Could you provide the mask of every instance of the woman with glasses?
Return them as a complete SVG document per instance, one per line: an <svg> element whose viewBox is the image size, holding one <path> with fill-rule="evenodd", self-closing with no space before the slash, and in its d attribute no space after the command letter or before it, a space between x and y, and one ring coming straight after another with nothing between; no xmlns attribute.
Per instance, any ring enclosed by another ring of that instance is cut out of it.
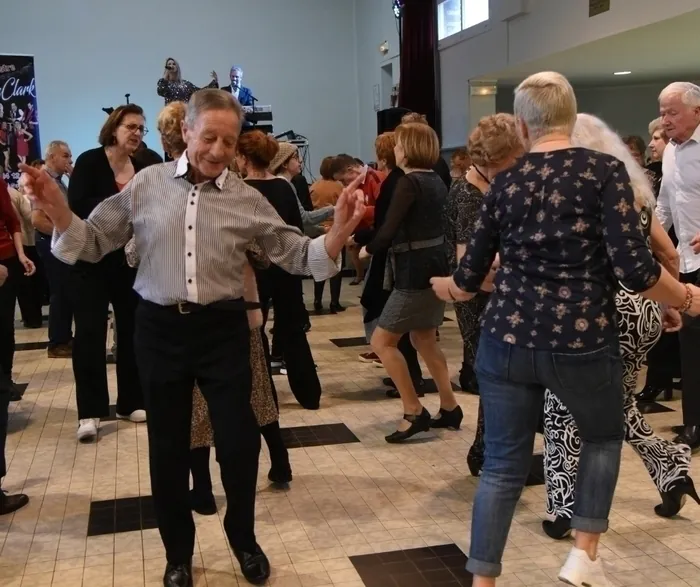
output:
<svg viewBox="0 0 700 587"><path fill-rule="evenodd" d="M118 249L96 264L77 262L72 271L72 289L74 297L75 335L73 345L73 368L75 377L79 424L77 435L79 442L96 440L100 419L109 416L109 398L105 354L109 305L114 311L119 350L117 362L117 418L144 423L146 416L135 361L133 344L134 332L134 314L138 299L133 287L136 271L126 264L124 249ZM99 147L82 153L76 161L68 190L68 198L71 209L79 218L86 219L98 204L121 191L143 166L133 157L147 131L143 111L137 104L121 105L109 115L99 134Z"/></svg>

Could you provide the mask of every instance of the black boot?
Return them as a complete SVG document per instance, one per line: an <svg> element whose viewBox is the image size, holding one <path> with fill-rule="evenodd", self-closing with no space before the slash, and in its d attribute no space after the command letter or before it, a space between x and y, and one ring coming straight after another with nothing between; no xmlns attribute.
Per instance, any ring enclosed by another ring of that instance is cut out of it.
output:
<svg viewBox="0 0 700 587"><path fill-rule="evenodd" d="M664 401L670 401L673 397L673 386L661 387L646 385L636 396L637 401L642 403L647 402L655 402L659 395L663 394Z"/></svg>
<svg viewBox="0 0 700 587"><path fill-rule="evenodd" d="M688 495L700 505L700 498L697 493L691 477L687 476L678 482L668 491L661 493L662 503L658 505L654 508L656 514L662 517L670 518L678 514L685 504Z"/></svg>
<svg viewBox="0 0 700 587"><path fill-rule="evenodd" d="M283 441L278 421L276 421L260 428L261 432L270 452L271 467L268 474L268 479L275 485L280 486L280 488L287 488L288 484L292 481L292 471L289 459L288 451Z"/></svg>
<svg viewBox="0 0 700 587"><path fill-rule="evenodd" d="M571 519L563 516L558 516L553 520L544 520L542 523L542 527L545 533L551 538L557 540L561 540L568 537L571 533Z"/></svg>

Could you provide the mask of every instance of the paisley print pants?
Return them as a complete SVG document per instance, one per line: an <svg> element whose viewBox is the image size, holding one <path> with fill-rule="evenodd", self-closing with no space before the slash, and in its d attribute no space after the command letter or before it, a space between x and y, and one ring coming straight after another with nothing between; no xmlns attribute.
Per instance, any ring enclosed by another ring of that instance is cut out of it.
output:
<svg viewBox="0 0 700 587"><path fill-rule="evenodd" d="M661 311L657 303L622 289L616 296L620 334L620 346L624 367L624 379L626 440L640 456L659 492L667 491L678 481L688 474L691 455L689 447L675 444L656 436L638 409L635 398L638 374L647 354L659 339L662 333ZM547 514L571 518L575 497L576 477L581 444L576 424L566 408L553 393L547 390L545 397L544 425L545 453L544 457L547 498Z"/></svg>

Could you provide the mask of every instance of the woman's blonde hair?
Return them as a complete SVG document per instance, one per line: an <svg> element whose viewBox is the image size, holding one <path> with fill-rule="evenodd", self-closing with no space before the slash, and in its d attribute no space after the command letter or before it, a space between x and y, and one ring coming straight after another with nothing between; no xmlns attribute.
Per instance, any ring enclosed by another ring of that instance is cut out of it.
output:
<svg viewBox="0 0 700 587"><path fill-rule="evenodd" d="M516 131L515 117L511 114L499 113L481 118L475 129L471 133L468 140L468 152L473 164L480 167L496 167L515 154L524 150L522 143Z"/></svg>
<svg viewBox="0 0 700 587"><path fill-rule="evenodd" d="M404 163L408 168L419 169L432 169L437 162L440 156L440 151L439 140L436 133L431 127L424 123L418 122L410 122L412 123L401 124L395 131L395 138L397 143L401 142L404 152Z"/></svg>
<svg viewBox="0 0 700 587"><path fill-rule="evenodd" d="M375 153L378 161L385 160L388 168L393 170L396 166L396 162L394 149L396 145L396 138L394 132L386 132L378 136L375 141Z"/></svg>
<svg viewBox="0 0 700 587"><path fill-rule="evenodd" d="M576 97L573 88L565 76L555 72L541 72L532 75L523 81L515 90L514 105L514 112L516 117L524 122L532 138L536 138L556 132L571 134L576 121L577 107Z"/></svg>
<svg viewBox="0 0 700 587"><path fill-rule="evenodd" d="M186 144L183 138L182 129L182 124L185 119L187 108L186 104L182 102L176 101L170 103L163 108L159 114L157 120L157 128L161 135L161 140L164 149L172 159L179 157L186 149Z"/></svg>
<svg viewBox="0 0 700 587"><path fill-rule="evenodd" d="M653 208L655 204L654 192L648 176L645 170L637 161L626 146L621 137L602 120L594 115L582 113L578 114L572 137L573 144L613 156L623 162L630 177L630 183L635 195L635 201L639 207L646 206Z"/></svg>

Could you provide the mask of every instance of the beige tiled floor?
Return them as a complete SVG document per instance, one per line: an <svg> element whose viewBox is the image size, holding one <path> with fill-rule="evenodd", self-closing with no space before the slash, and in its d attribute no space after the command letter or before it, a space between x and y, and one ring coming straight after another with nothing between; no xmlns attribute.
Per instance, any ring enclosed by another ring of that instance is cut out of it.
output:
<svg viewBox="0 0 700 587"><path fill-rule="evenodd" d="M362 443L291 450L294 480L288 492L271 491L266 480L268 457L262 453L257 510L257 534L273 565L272 585L279 587L363 586L348 556L453 542L466 551L469 543L470 510L478 481L469 476L465 460L475 425L477 399L459 393L466 418L461 432L438 432L405 446L386 445L382 437L393 430L400 413L399 401L386 399L381 383L384 371L357 361L358 348L338 349L328 339L363 335L357 288L345 282L343 302L352 307L344 315L314 317L310 338L324 389L322 409L314 413L300 409L289 392L285 377L278 378L284 426L343 422L358 436ZM17 381L30 383L23 401L11 405L7 454L10 466L4 489L29 493L31 504L13 516L0 518L0 587L154 587L162 585L163 551L157 530L86 538L90 501L150 494L146 428L123 422L104 423L98 444L80 445L75 441L76 413L70 360L48 360L44 351L23 351L16 354ZM689 503L680 519L667 521L654 515L653 506L660 500L640 460L625 446L619 484L603 553L616 585L700 586L700 508ZM556 573L571 543L552 541L541 532L540 523L544 510L544 486L525 489L510 534L500 586L557 586ZM197 517L196 585L214 587L244 584L225 542L220 517ZM454 373L458 367L461 350L455 321L441 327L442 344ZM679 412L649 416L654 428L668 437L670 425L680 423ZM45 330L18 330L19 342L46 340ZM437 398L429 395L424 402L430 410L437 410ZM225 506L220 482L214 487L220 506ZM110 380L114 383L114 366L109 366ZM680 411L680 401L668 403Z"/></svg>

